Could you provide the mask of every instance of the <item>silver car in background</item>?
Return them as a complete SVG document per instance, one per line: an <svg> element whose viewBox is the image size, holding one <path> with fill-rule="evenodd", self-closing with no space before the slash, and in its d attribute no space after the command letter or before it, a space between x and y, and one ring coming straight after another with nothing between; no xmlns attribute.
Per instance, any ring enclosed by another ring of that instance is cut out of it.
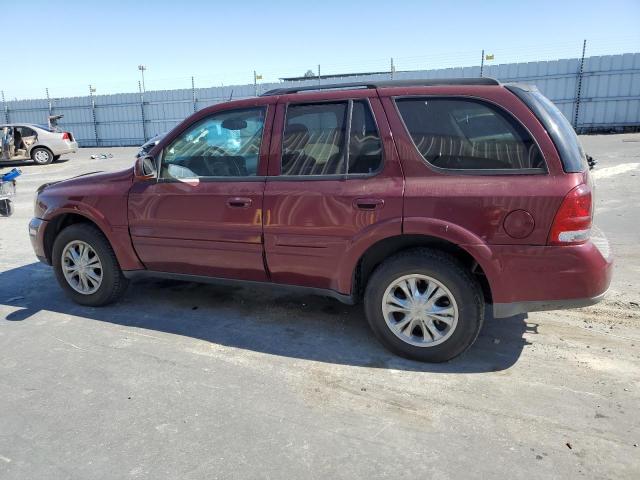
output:
<svg viewBox="0 0 640 480"><path fill-rule="evenodd" d="M32 159L37 164L44 165L59 159L61 155L77 151L78 145L71 132L63 131L57 127L50 127L46 125L10 123L12 124L0 124L0 136L1 146L0 163Z"/></svg>

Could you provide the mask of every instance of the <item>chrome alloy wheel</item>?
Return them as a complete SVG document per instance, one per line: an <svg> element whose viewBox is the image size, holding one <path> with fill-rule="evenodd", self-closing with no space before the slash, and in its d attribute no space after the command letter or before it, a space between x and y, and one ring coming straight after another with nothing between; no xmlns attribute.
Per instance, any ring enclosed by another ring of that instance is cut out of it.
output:
<svg viewBox="0 0 640 480"><path fill-rule="evenodd" d="M75 240L68 243L63 250L61 257L61 265L63 274L68 284L76 291L82 294L87 295L95 293L101 285L103 277L103 271L101 262L95 250L87 243L79 240Z"/></svg>
<svg viewBox="0 0 640 480"><path fill-rule="evenodd" d="M458 322L458 308L454 297L449 290L439 281L429 276L418 274L401 276L390 284L383 295L382 304L383 316L388 327L399 339L414 346L421 347L431 347L442 343L448 339L454 332Z"/></svg>

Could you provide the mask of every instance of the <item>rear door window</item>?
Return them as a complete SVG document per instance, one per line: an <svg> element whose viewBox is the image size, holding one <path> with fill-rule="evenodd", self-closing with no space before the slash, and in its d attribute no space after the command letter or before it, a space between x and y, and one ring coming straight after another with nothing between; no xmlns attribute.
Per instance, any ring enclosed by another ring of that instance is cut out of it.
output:
<svg viewBox="0 0 640 480"><path fill-rule="evenodd" d="M281 167L281 175L292 176L368 174L377 172L382 164L382 143L368 101L345 101L343 102L290 105L287 110L282 146ZM349 122L348 116L352 119L347 134L347 126Z"/></svg>
<svg viewBox="0 0 640 480"><path fill-rule="evenodd" d="M364 101L354 101L352 110L349 146L349 151L348 174L371 174L380 170L382 166L382 143L368 102Z"/></svg>
<svg viewBox="0 0 640 480"><path fill-rule="evenodd" d="M28 137L32 137L36 135L36 132L32 129L28 127L24 126L20 126L22 127L17 127L17 129L20 133L23 138Z"/></svg>
<svg viewBox="0 0 640 480"><path fill-rule="evenodd" d="M288 106L282 146L281 169L281 175L334 175L344 173L344 165L345 157L344 140L346 132L346 121L348 102L295 105Z"/></svg>
<svg viewBox="0 0 640 480"><path fill-rule="evenodd" d="M396 99L398 110L418 151L430 165L443 169L485 172L492 171L502 171L530 173L541 173L546 171L543 157L536 143L526 129L510 115L493 105L484 102L469 99L424 97Z"/></svg>

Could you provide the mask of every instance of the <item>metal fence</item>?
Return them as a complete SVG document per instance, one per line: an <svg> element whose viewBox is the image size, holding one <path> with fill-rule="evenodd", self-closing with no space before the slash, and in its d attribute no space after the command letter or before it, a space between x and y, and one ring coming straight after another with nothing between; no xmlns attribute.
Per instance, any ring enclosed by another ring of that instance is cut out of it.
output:
<svg viewBox="0 0 640 480"><path fill-rule="evenodd" d="M184 89L49 99L3 101L4 120L8 123L46 123L48 115L63 114L64 118L58 123L61 127L72 132L81 146L124 146L139 145L149 138L169 130L186 117L202 108L231 99L247 98L273 88L309 84L402 79L453 78L487 76L506 82L520 82L534 84L556 104L579 132L600 131L623 131L640 127L640 53L509 64L382 73L327 80L316 78L298 82L252 84L221 87Z"/></svg>

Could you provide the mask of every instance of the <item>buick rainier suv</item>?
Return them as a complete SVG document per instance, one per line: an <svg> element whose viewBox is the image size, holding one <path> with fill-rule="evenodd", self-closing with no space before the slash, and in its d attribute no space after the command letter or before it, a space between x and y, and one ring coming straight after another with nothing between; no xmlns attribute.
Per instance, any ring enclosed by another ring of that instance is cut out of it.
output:
<svg viewBox="0 0 640 480"><path fill-rule="evenodd" d="M442 362L459 355L476 340L485 316L508 317L526 312L585 306L601 300L611 281L612 259L606 238L593 226L594 188L587 160L575 132L560 111L534 87L481 78L469 79L336 85L275 89L259 97L221 103L193 114L167 134L148 154L124 171L90 174L39 187L29 231L37 258L53 267L60 286L71 299L83 305L101 306L121 297L130 279L150 276L192 281L261 282L304 289L351 304L363 300L367 320L378 339L393 352L416 360Z"/></svg>

